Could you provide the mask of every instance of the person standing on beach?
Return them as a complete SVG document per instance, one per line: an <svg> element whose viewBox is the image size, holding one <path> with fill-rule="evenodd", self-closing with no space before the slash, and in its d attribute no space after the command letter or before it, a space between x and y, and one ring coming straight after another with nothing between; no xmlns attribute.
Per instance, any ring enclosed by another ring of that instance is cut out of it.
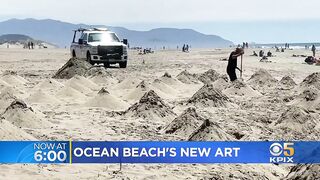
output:
<svg viewBox="0 0 320 180"><path fill-rule="evenodd" d="M231 53L228 60L227 73L229 75L230 81L234 81L237 79L236 72L237 67L238 69L237 64L237 58L242 55L244 54L244 50L241 48L236 48L236 50L232 52Z"/></svg>
<svg viewBox="0 0 320 180"><path fill-rule="evenodd" d="M311 49L313 53L313 57L315 57L316 51L316 49L315 44L314 46L313 44Z"/></svg>

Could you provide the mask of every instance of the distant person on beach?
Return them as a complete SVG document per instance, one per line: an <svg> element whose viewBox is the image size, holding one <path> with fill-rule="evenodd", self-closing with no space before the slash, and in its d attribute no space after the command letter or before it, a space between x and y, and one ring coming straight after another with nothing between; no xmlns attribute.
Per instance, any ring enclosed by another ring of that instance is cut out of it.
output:
<svg viewBox="0 0 320 180"><path fill-rule="evenodd" d="M237 64L237 58L242 55L244 54L244 50L241 48L236 48L236 50L232 52L231 53L228 60L227 71L228 76L229 74L230 81L234 81L237 79L236 72L237 67L238 69Z"/></svg>
<svg viewBox="0 0 320 180"><path fill-rule="evenodd" d="M263 57L264 56L264 52L265 51L261 50L259 52L259 57Z"/></svg>
<svg viewBox="0 0 320 180"><path fill-rule="evenodd" d="M253 53L251 56L258 56L258 55L254 50Z"/></svg>
<svg viewBox="0 0 320 180"><path fill-rule="evenodd" d="M269 51L268 50L267 57L272 57L272 53Z"/></svg>
<svg viewBox="0 0 320 180"><path fill-rule="evenodd" d="M310 65L311 65L317 62L317 59L316 58L312 56L308 56L305 60L306 63Z"/></svg>
<svg viewBox="0 0 320 180"><path fill-rule="evenodd" d="M315 57L316 53L316 49L315 44L314 46L313 44L311 49L313 53L313 57Z"/></svg>
<svg viewBox="0 0 320 180"><path fill-rule="evenodd" d="M34 43L32 42L29 44L31 45L31 49L34 49Z"/></svg>
<svg viewBox="0 0 320 180"><path fill-rule="evenodd" d="M185 48L186 48L185 44L183 44L182 51L183 52L185 52Z"/></svg>
<svg viewBox="0 0 320 180"><path fill-rule="evenodd" d="M261 62L269 62L267 57L265 56L264 55L260 61Z"/></svg>

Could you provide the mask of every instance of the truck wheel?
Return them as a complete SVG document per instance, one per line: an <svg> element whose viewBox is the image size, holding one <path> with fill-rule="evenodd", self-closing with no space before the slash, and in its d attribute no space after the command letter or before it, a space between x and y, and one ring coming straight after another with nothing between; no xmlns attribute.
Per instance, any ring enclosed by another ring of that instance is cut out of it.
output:
<svg viewBox="0 0 320 180"><path fill-rule="evenodd" d="M110 64L108 63L104 63L104 67L107 68L111 67L110 66Z"/></svg>
<svg viewBox="0 0 320 180"><path fill-rule="evenodd" d="M76 58L76 54L74 50L72 52L72 57L75 58Z"/></svg>
<svg viewBox="0 0 320 180"><path fill-rule="evenodd" d="M91 55L90 52L87 52L87 63L88 61L91 65L95 65L94 64L91 59Z"/></svg>
<svg viewBox="0 0 320 180"><path fill-rule="evenodd" d="M127 61L123 62L120 62L119 64L120 68L126 68L127 66Z"/></svg>

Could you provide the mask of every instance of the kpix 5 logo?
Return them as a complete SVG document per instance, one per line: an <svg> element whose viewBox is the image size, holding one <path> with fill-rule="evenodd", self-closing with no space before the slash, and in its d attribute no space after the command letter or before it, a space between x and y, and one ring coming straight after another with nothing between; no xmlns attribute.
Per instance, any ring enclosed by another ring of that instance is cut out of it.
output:
<svg viewBox="0 0 320 180"><path fill-rule="evenodd" d="M290 143L284 142L286 143L275 143L271 144L269 150L271 155L270 160L271 163L293 163L293 155L295 154L294 143Z"/></svg>

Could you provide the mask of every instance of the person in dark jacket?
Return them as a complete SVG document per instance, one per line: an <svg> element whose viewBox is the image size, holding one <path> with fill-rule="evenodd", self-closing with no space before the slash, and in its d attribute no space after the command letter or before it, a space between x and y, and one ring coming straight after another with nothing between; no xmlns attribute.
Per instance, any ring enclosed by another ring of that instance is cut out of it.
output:
<svg viewBox="0 0 320 180"><path fill-rule="evenodd" d="M313 57L315 57L316 53L316 49L315 44L314 46L313 44L311 49L313 53Z"/></svg>
<svg viewBox="0 0 320 180"><path fill-rule="evenodd" d="M242 55L244 54L244 50L241 48L236 48L236 50L232 52L231 53L228 60L227 73L229 75L230 81L235 81L237 78L236 74L237 64L237 58Z"/></svg>

